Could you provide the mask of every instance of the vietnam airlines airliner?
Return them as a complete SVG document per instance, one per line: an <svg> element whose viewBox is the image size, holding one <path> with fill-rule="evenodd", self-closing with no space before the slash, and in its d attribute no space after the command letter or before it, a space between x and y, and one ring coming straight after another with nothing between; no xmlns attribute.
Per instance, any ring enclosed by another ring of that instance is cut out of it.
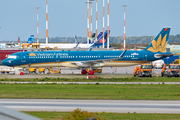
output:
<svg viewBox="0 0 180 120"><path fill-rule="evenodd" d="M116 67L129 66L136 65L153 61L165 58L173 55L174 54L170 52L166 52L166 48L168 41L170 31L170 27L164 27L155 38L149 45L148 47L143 50L139 51L135 50L131 50L127 51L128 50L116 51L40 51L20 52L12 54L6 59L2 62L4 65L14 67L22 67L20 68L27 67L61 67L80 68L84 68L105 67Z"/></svg>

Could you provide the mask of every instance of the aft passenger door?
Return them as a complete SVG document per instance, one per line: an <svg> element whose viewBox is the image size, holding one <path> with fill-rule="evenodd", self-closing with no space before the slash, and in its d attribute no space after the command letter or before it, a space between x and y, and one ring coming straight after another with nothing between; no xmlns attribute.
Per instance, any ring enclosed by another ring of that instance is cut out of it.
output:
<svg viewBox="0 0 180 120"><path fill-rule="evenodd" d="M23 52L21 55L21 62L26 62L26 54Z"/></svg>
<svg viewBox="0 0 180 120"><path fill-rule="evenodd" d="M56 53L55 62L60 62L60 56L61 55L57 54Z"/></svg>
<svg viewBox="0 0 180 120"><path fill-rule="evenodd" d="M98 54L98 59L102 59L102 54Z"/></svg>
<svg viewBox="0 0 180 120"><path fill-rule="evenodd" d="M147 52L143 52L143 61L147 61Z"/></svg>

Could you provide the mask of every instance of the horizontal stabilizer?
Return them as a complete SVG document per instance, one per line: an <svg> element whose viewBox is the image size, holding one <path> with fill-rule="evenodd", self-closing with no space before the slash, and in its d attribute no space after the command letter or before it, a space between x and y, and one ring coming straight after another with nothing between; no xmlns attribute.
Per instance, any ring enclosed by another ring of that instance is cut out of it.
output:
<svg viewBox="0 0 180 120"><path fill-rule="evenodd" d="M170 53L166 54L154 54L154 57L157 58L163 57L167 57L175 55L176 54Z"/></svg>

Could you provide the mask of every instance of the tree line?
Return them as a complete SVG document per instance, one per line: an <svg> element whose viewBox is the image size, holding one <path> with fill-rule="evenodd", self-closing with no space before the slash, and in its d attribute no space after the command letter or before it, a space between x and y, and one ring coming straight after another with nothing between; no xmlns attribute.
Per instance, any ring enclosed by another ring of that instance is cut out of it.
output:
<svg viewBox="0 0 180 120"><path fill-rule="evenodd" d="M154 36L134 36L130 37L126 37L126 43L129 44L138 44L149 43L156 37ZM49 42L64 43L75 43L75 38L73 37L51 37L50 39L49 37ZM180 34L176 34L178 35L170 35L169 38L170 43L180 43ZM123 43L124 39L121 35L121 38L120 36L118 37L111 37L109 38L110 43ZM86 43L87 39L86 37L77 37L77 42L84 43ZM44 42L46 41L45 38L44 39L40 39L40 42ZM35 37L34 42L36 42L36 38Z"/></svg>

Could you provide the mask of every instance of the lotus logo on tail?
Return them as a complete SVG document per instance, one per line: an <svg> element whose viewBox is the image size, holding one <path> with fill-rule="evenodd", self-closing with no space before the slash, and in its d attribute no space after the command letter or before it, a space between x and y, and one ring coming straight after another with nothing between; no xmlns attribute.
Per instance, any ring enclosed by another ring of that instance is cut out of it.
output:
<svg viewBox="0 0 180 120"><path fill-rule="evenodd" d="M166 48L168 41L166 41L166 39L167 33L163 38L163 40L160 33L158 40L157 39L157 43L154 39L152 42L152 47L151 47L146 50L148 50L152 52L166 52Z"/></svg>

